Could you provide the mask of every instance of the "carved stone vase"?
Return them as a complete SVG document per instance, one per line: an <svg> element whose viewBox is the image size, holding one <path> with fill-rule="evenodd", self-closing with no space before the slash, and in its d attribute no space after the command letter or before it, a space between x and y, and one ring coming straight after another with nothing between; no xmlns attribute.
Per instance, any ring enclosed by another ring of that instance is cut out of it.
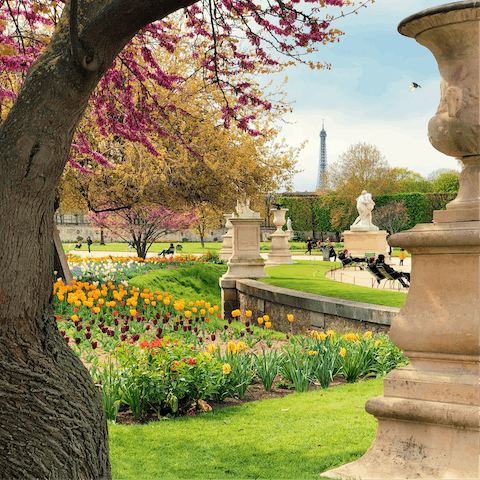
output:
<svg viewBox="0 0 480 480"><path fill-rule="evenodd" d="M273 224L278 228L271 236L271 242L270 249L267 260L265 264L266 267L283 264L293 264L292 254L289 249L289 245L288 241L290 237L290 233L282 231L282 227L286 224L285 214L289 209L284 208L270 210L274 216Z"/></svg>
<svg viewBox="0 0 480 480"><path fill-rule="evenodd" d="M458 196L447 206L447 210L434 212L434 223L417 225L412 229L389 237L389 245L405 248L412 256L411 284L405 303L391 325L390 336L395 345L402 349L411 362L408 366L390 372L384 379L384 395L367 401L366 410L378 419L378 428L375 440L369 451L359 460L321 474L330 478L393 479L418 478L452 479L479 478L479 423L479 324L480 320L479 297L479 134L479 33L480 1L462 1L425 10L402 21L399 26L400 33L415 40L429 49L437 60L441 77L441 98L439 107L428 128L429 139L435 148L449 156L457 157L463 165Z"/></svg>

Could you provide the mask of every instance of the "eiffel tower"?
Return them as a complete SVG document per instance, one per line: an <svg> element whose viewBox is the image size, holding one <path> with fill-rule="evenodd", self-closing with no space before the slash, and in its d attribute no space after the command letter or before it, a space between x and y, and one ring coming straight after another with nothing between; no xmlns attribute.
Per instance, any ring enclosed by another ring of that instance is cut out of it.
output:
<svg viewBox="0 0 480 480"><path fill-rule="evenodd" d="M318 169L316 187L316 189L321 189L325 188L325 180L324 176L326 169L327 164L326 147L326 138L327 134L324 128L324 120L322 120L322 129L319 135L320 137L320 149Z"/></svg>

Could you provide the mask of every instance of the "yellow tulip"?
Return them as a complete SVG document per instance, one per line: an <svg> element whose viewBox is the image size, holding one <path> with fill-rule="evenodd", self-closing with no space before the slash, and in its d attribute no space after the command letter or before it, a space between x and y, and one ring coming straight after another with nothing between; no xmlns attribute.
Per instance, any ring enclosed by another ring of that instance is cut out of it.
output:
<svg viewBox="0 0 480 480"><path fill-rule="evenodd" d="M287 317L287 318L289 322L293 322L294 320L294 316L292 314L288 314Z"/></svg>
<svg viewBox="0 0 480 480"><path fill-rule="evenodd" d="M340 355L341 357L345 357L346 351L346 349L342 347L340 350Z"/></svg>

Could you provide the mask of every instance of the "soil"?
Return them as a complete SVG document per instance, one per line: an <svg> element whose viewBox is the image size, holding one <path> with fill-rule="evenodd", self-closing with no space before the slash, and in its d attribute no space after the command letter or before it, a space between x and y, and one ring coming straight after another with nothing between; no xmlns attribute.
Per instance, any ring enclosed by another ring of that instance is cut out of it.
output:
<svg viewBox="0 0 480 480"><path fill-rule="evenodd" d="M205 411L212 411L228 407L239 406L249 402L280 398L296 392L294 388L282 388L283 379L278 375L274 381L271 391L267 392L265 391L262 383L259 379L255 379L249 386L243 399L234 398L228 397L222 401L216 402L212 400L207 402L203 409ZM132 414L131 410L127 406L123 406L120 410L117 417L116 423L123 424L146 424L151 422L164 420L170 417L160 417L155 413L150 413L146 416L140 419L136 419ZM191 403L179 405L178 416L192 415L192 411L196 415L202 414L202 408L195 409ZM347 383L342 376L336 376L330 384L330 388ZM318 384L314 384L310 386L309 391L316 390L322 387Z"/></svg>

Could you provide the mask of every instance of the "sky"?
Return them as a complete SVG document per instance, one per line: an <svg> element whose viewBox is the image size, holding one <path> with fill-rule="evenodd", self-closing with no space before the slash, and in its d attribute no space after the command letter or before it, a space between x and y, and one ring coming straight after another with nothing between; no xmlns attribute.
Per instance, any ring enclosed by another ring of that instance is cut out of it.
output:
<svg viewBox="0 0 480 480"><path fill-rule="evenodd" d="M283 71L281 77L289 77L285 89L288 101L293 103L293 113L284 117L288 124L283 124L280 136L291 146L298 147L303 141L308 140L307 146L299 153L298 168L303 171L294 177L294 191L315 191L320 148L320 132L324 121L326 134L327 167L351 146L361 141L376 146L392 167L404 167L425 176L439 168L458 169L458 161L439 152L431 146L427 136L428 121L434 116L440 100L440 77L435 59L431 52L411 38L405 37L398 33L397 26L404 18L426 9L447 3L440 0L377 0L356 14L336 20L332 25L345 33L339 43L320 46L319 51L312 55L312 60L332 63L332 69L312 70L307 66L294 66ZM422 87L409 92L412 81ZM327 11L335 14L339 9L330 7Z"/></svg>

